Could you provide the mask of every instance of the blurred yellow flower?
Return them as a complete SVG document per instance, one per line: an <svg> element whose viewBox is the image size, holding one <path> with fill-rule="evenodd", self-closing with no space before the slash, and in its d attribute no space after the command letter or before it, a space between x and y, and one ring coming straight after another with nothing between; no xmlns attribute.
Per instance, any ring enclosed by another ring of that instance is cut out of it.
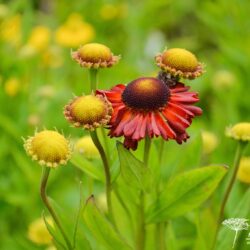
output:
<svg viewBox="0 0 250 250"><path fill-rule="evenodd" d="M250 157L243 157L240 162L239 171L238 169L237 177L239 180L245 183L246 183L250 184Z"/></svg>
<svg viewBox="0 0 250 250"><path fill-rule="evenodd" d="M86 158L91 159L97 158L99 157L99 153L98 150L92 140L90 136L84 136L76 142L75 147L76 148L74 148L76 152L80 153L86 157Z"/></svg>
<svg viewBox="0 0 250 250"><path fill-rule="evenodd" d="M57 248L56 247L52 245L53 246L49 246L48 248L45 249L48 250L57 250Z"/></svg>
<svg viewBox="0 0 250 250"><path fill-rule="evenodd" d="M201 135L202 137L203 151L205 154L209 154L215 150L215 149L218 145L218 140L217 136L213 133L208 131L202 131Z"/></svg>
<svg viewBox="0 0 250 250"><path fill-rule="evenodd" d="M76 13L72 13L68 18L65 23L58 28L55 33L55 41L60 45L64 47L72 47L74 48L89 42L92 41L95 36L95 31L92 25L88 23L83 21L81 15Z"/></svg>
<svg viewBox="0 0 250 250"><path fill-rule="evenodd" d="M0 27L1 27L1 36L4 41L8 42L13 45L15 45L15 46L19 44L21 40L21 15L18 14L18 15L13 16L3 21Z"/></svg>
<svg viewBox="0 0 250 250"><path fill-rule="evenodd" d="M116 18L118 14L119 10L115 5L109 4L105 4L105 6L104 4L100 10L100 16L105 20L110 20Z"/></svg>
<svg viewBox="0 0 250 250"><path fill-rule="evenodd" d="M10 78L5 82L4 89L6 93L8 96L13 97L17 95L21 87L21 85L19 79L18 79L14 77L13 77L11 78Z"/></svg>
<svg viewBox="0 0 250 250"><path fill-rule="evenodd" d="M111 20L117 18L121 18L125 16L126 16L127 12L127 5L125 4L120 4L116 5L110 4L105 4L101 7L100 12L100 17L105 20Z"/></svg>
<svg viewBox="0 0 250 250"><path fill-rule="evenodd" d="M236 80L235 75L231 72L227 70L220 70L216 72L213 77L212 82L214 89L221 90L228 89L232 87L235 83Z"/></svg>
<svg viewBox="0 0 250 250"><path fill-rule="evenodd" d="M52 243L52 237L47 229L46 225L43 219L42 218L38 218L29 225L28 230L28 238L33 242L39 245L48 245ZM46 221L53 227L53 221L51 217L46 217Z"/></svg>
<svg viewBox="0 0 250 250"><path fill-rule="evenodd" d="M236 140L245 141L247 142L250 141L250 123L248 122L241 122L243 123L238 123L235 125L226 129L226 134L227 136L232 138Z"/></svg>
<svg viewBox="0 0 250 250"><path fill-rule="evenodd" d="M28 40L27 45L32 47L38 52L42 51L47 48L50 42L51 36L51 32L49 28L45 26L37 26L33 28L33 29Z"/></svg>
<svg viewBox="0 0 250 250"><path fill-rule="evenodd" d="M49 47L42 55L42 61L43 65L49 67L53 68L57 68L61 66L62 66L63 62L63 57L61 52L61 48L53 46L51 47Z"/></svg>

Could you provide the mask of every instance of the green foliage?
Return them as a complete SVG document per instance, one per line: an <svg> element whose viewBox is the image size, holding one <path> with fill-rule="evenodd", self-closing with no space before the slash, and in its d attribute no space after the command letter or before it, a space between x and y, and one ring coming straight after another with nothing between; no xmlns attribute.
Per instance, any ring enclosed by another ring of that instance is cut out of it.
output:
<svg viewBox="0 0 250 250"><path fill-rule="evenodd" d="M172 180L164 189L157 200L153 202L147 213L147 222L150 223L163 222L176 217L180 216L193 209L197 207L207 199L215 189L221 180L227 172L227 168L224 166L211 166L209 167L205 167L190 171L186 173L181 174Z"/></svg>
<svg viewBox="0 0 250 250"><path fill-rule="evenodd" d="M83 217L87 227L92 233L96 241L101 245L105 247L105 249L109 250L116 249L126 250L130 250L132 249L122 238L116 230L111 224L101 213L98 209L95 204L94 198L90 197L87 201L83 213Z"/></svg>
<svg viewBox="0 0 250 250"><path fill-rule="evenodd" d="M117 142L117 146L120 162L121 174L127 184L131 185L131 186L145 191L149 187L150 181L150 171L148 167L142 162L137 159L133 154L126 149L124 147L121 142Z"/></svg>

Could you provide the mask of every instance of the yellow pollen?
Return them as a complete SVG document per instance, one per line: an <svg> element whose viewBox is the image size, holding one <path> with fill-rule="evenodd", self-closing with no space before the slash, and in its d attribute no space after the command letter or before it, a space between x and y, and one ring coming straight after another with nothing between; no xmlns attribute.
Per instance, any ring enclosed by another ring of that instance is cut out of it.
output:
<svg viewBox="0 0 250 250"><path fill-rule="evenodd" d="M139 90L144 91L153 91L155 88L154 84L151 80L145 79L146 80L141 80L139 81L137 86Z"/></svg>
<svg viewBox="0 0 250 250"><path fill-rule="evenodd" d="M86 95L88 96L83 96L78 98L72 103L72 107L71 111L74 118L78 121L83 123L87 123L96 121L97 122L104 116L105 112L105 103L99 98L93 95Z"/></svg>
<svg viewBox="0 0 250 250"><path fill-rule="evenodd" d="M178 48L174 48L172 49L166 50L163 52L162 59L163 63L168 66L177 70L179 70L185 72L192 72L196 70L198 65L198 61L195 55L188 51L189 50Z"/></svg>
<svg viewBox="0 0 250 250"><path fill-rule="evenodd" d="M52 163L60 163L60 161L66 161L69 155L69 151L70 151L68 142L65 138L65 137L55 131L46 130L36 134L33 138L31 142L30 149L32 155L37 157L37 160Z"/></svg>
<svg viewBox="0 0 250 250"><path fill-rule="evenodd" d="M112 55L111 51L107 46L97 43L90 43L81 47L78 51L83 61L90 62L96 62L94 63L108 61L112 60Z"/></svg>

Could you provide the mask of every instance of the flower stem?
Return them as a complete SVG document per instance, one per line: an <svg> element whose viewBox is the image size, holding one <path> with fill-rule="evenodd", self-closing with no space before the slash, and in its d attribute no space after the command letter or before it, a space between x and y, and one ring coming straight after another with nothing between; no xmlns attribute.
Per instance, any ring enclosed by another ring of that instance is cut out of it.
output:
<svg viewBox="0 0 250 250"><path fill-rule="evenodd" d="M97 78L98 70L96 69L92 69L92 68L89 70L90 74L90 83L91 91L95 92L97 88Z"/></svg>
<svg viewBox="0 0 250 250"><path fill-rule="evenodd" d="M106 197L107 201L108 211L110 218L114 225L113 209L112 208L111 194L112 188L111 182L111 178L109 164L107 158L107 157L103 148L98 137L96 130L91 132L90 133L91 137L101 156L101 157L103 164L105 176L106 182Z"/></svg>
<svg viewBox="0 0 250 250"><path fill-rule="evenodd" d="M156 224L156 232L155 237L157 249L161 250L165 250L165 232L166 226L164 222L161 222ZM165 141L163 139L160 141L159 154L159 177L161 177L161 166L162 164ZM160 188L161 178L157 179L156 190L156 194L158 199L160 192Z"/></svg>
<svg viewBox="0 0 250 250"><path fill-rule="evenodd" d="M214 241L212 247L212 249L214 249L216 244L217 236L218 238L219 229L220 225L223 220L224 215L224 211L229 197L231 192L236 178L240 163L240 160L242 156L244 149L247 143L239 141L236 152L234 162L233 169L233 173L226 190L222 203L219 214L216 231L215 234Z"/></svg>
<svg viewBox="0 0 250 250"><path fill-rule="evenodd" d="M144 192L142 189L140 192L139 198L138 215L138 225L136 243L136 249L139 250L144 250L145 246L145 238L146 234L145 229L145 222L144 205L145 201ZM151 145L151 141L149 137L146 137L145 140L144 153L144 157L143 159L145 167L147 167L148 163L150 147Z"/></svg>
<svg viewBox="0 0 250 250"><path fill-rule="evenodd" d="M61 233L64 239L67 246L68 250L72 250L73 249L71 245L70 241L67 236L64 230L56 213L51 205L48 197L46 192L46 188L50 172L50 168L46 167L43 167L42 174L41 182L40 187L40 194L43 202L47 208L57 226Z"/></svg>

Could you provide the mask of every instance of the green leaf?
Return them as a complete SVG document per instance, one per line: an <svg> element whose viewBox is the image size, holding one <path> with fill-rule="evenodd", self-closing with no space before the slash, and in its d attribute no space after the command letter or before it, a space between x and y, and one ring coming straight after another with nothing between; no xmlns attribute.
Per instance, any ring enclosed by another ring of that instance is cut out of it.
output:
<svg viewBox="0 0 250 250"><path fill-rule="evenodd" d="M67 249L63 242L63 240L61 236L60 237L60 232L50 225L47 220L44 211L42 214L44 222L45 222L46 227L50 234L53 238L54 244L58 247L56 248L61 249L66 250Z"/></svg>
<svg viewBox="0 0 250 250"><path fill-rule="evenodd" d="M103 181L103 175L102 171L89 161L82 156L82 155L78 153L74 153L72 156L71 161L72 164L76 167L81 170L89 176L93 178L98 180Z"/></svg>
<svg viewBox="0 0 250 250"><path fill-rule="evenodd" d="M161 194L158 200L153 203L147 212L147 223L153 223L167 221L168 219L180 216L193 209L197 207L207 199L216 188L219 183L227 172L227 168L224 166L211 166L207 167L203 167L195 170L189 171L176 177L169 183L165 189Z"/></svg>
<svg viewBox="0 0 250 250"><path fill-rule="evenodd" d="M86 225L91 232L93 236L96 240L98 244L103 246L108 250L118 249L121 250L132 250L132 249L122 238L117 232L112 225L98 209L95 204L93 196L91 196L87 201L83 213L83 217L86 224Z"/></svg>
<svg viewBox="0 0 250 250"><path fill-rule="evenodd" d="M224 226L223 226L219 232L218 238L217 240L217 244L215 249L218 250L230 249L232 248L233 240L235 232ZM229 218L241 218L250 219L249 217L250 205L250 187L247 192L245 194L236 208L235 211Z"/></svg>
<svg viewBox="0 0 250 250"><path fill-rule="evenodd" d="M144 163L137 159L129 150L125 149L122 143L118 142L117 143L117 148L120 161L121 174L123 178L129 185L134 187L145 191L149 185L150 179L150 172L148 168L144 165Z"/></svg>

